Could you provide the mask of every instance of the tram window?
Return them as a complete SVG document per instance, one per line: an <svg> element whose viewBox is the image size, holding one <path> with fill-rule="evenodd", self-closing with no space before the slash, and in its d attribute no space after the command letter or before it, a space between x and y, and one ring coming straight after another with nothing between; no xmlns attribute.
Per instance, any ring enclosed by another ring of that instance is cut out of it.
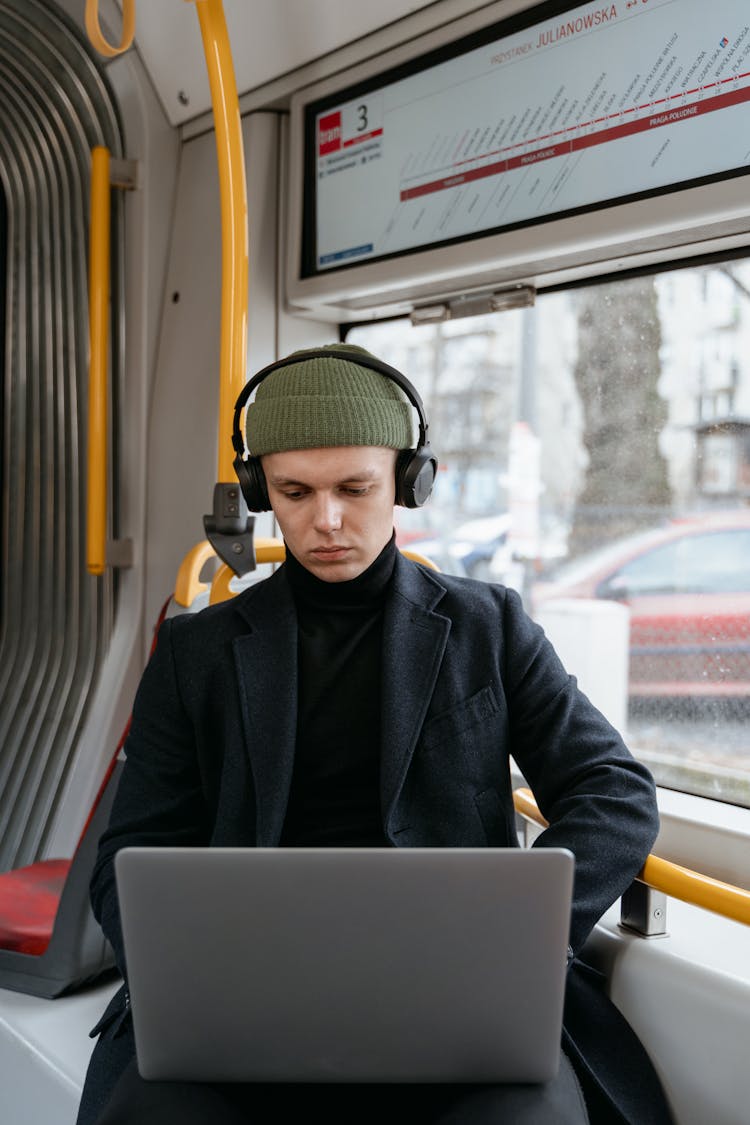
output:
<svg viewBox="0 0 750 1125"><path fill-rule="evenodd" d="M634 753L647 761L661 785L750 807L750 403L750 260L734 260L650 276L615 280L538 296L535 307L415 327L403 319L354 327L346 335L404 371L422 394L440 467L434 495L424 509L395 511L398 541L432 558L442 570L514 586L534 616L553 598L606 599L628 606L626 738Z"/></svg>

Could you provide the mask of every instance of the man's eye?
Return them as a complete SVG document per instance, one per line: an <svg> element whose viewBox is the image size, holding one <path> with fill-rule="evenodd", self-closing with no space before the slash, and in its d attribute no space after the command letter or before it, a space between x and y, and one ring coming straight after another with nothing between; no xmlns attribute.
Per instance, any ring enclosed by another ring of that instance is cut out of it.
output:
<svg viewBox="0 0 750 1125"><path fill-rule="evenodd" d="M370 490L366 487L356 487L352 486L350 487L346 487L343 491L347 494L353 496L357 496L364 495Z"/></svg>

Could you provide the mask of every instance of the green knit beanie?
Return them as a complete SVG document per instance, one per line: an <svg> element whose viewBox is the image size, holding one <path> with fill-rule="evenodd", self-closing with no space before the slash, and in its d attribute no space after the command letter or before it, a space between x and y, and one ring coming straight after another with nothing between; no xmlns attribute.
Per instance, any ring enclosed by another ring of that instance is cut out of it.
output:
<svg viewBox="0 0 750 1125"><path fill-rule="evenodd" d="M399 450L412 447L412 412L408 400L398 385L388 377L357 362L358 356L374 357L364 349L354 345L328 345L337 352L346 352L352 359L333 356L306 358L312 348L291 354L300 356L300 360L273 371L258 384L254 400L246 409L246 444L251 457L279 451L339 446L381 446Z"/></svg>

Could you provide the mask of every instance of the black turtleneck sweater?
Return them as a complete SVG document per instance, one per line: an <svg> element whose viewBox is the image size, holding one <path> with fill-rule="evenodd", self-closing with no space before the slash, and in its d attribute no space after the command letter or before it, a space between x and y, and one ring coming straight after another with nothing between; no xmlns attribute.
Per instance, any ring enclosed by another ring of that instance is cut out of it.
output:
<svg viewBox="0 0 750 1125"><path fill-rule="evenodd" d="M391 580L397 550L394 536L366 571L351 581L327 584L308 571L287 550L286 569L298 612L298 674L299 692L295 760L290 796L281 841L281 846L385 846L379 795L382 620L387 588Z"/></svg>

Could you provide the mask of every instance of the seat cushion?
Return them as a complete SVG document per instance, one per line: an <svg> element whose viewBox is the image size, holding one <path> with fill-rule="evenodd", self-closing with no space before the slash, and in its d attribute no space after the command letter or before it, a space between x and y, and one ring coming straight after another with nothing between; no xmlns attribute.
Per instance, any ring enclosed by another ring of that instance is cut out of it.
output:
<svg viewBox="0 0 750 1125"><path fill-rule="evenodd" d="M26 954L37 955L44 953L50 941L63 886L71 864L71 859L49 859L0 874L0 949L11 950Z"/></svg>

